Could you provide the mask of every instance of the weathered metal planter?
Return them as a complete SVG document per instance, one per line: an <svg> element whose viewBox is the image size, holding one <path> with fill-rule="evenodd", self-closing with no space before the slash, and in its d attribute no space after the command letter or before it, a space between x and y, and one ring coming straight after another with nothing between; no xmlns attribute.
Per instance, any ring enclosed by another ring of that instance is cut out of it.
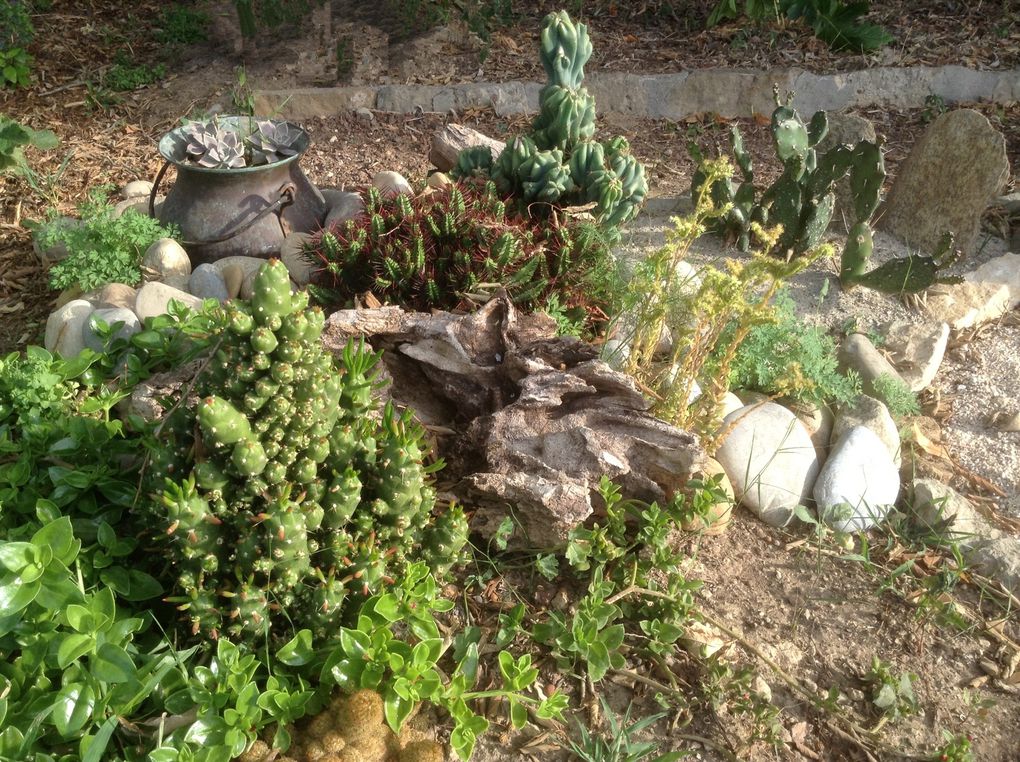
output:
<svg viewBox="0 0 1020 762"><path fill-rule="evenodd" d="M311 232L320 228L327 212L323 196L304 174L297 163L310 143L308 135L296 125L288 124L301 133L293 147L298 153L273 163L237 168L211 168L199 166L188 159L185 150L186 141L179 128L166 133L159 142L159 152L166 161L155 180L150 199L150 216L157 217L161 223L172 223L180 229L182 242L195 265L237 255L267 258L278 254L286 236L293 232ZM163 177L171 164L177 168L176 180L157 214L154 203ZM219 117L220 124L242 128L249 117Z"/></svg>

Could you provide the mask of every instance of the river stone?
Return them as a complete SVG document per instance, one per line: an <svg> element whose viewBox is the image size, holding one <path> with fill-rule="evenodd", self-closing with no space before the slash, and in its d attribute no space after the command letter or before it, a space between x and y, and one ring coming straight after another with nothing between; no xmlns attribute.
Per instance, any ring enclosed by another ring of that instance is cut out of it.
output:
<svg viewBox="0 0 1020 762"><path fill-rule="evenodd" d="M44 340L44 347L49 351L66 358L77 356L85 348L82 328L95 307L89 302L80 298L69 302L53 312L47 319Z"/></svg>
<svg viewBox="0 0 1020 762"><path fill-rule="evenodd" d="M899 472L885 446L874 432L863 426L857 426L844 433L836 442L828 459L819 473L813 491L820 519L840 532L865 531L884 519L896 501L900 485Z"/></svg>
<svg viewBox="0 0 1020 762"><path fill-rule="evenodd" d="M141 324L136 314L130 309L122 307L98 308L89 315L82 328L82 336L85 346L97 352L103 351L105 347L104 340L97 335L97 321L101 320L111 326L115 323L124 323L121 327L112 334L113 339L121 338L128 339L133 335L141 330Z"/></svg>
<svg viewBox="0 0 1020 762"><path fill-rule="evenodd" d="M206 263L200 265L192 272L188 282L188 290L192 295L204 299L210 298L225 302L229 297L228 291L222 272L210 264Z"/></svg>
<svg viewBox="0 0 1020 762"><path fill-rule="evenodd" d="M900 166L883 208L879 225L911 246L928 253L935 251L943 234L952 230L956 235L956 245L968 255L974 251L980 227L980 220L989 203L1000 191L1009 176L1009 167L1003 135L994 129L986 117L972 109L958 109L939 116L929 127Z"/></svg>
<svg viewBox="0 0 1020 762"><path fill-rule="evenodd" d="M383 197L394 197L400 195L413 195L413 190L410 184L404 176L397 172L393 171L383 171L375 174L372 181L372 185L379 190Z"/></svg>
<svg viewBox="0 0 1020 762"><path fill-rule="evenodd" d="M137 289L128 285L119 283L109 283L100 291L99 298L99 304L103 307L121 307L133 310L137 294Z"/></svg>
<svg viewBox="0 0 1020 762"><path fill-rule="evenodd" d="M785 399L781 402L799 419L806 429L819 456L820 461L823 460L828 451L834 419L833 413L827 406L823 406L813 402Z"/></svg>
<svg viewBox="0 0 1020 762"><path fill-rule="evenodd" d="M807 431L790 411L771 401L760 405L743 407L724 418L722 429L727 432L715 456L732 484L736 496L743 504L768 524L779 527L787 525L794 515L794 507L806 501L818 470L818 459Z"/></svg>
<svg viewBox="0 0 1020 762"><path fill-rule="evenodd" d="M359 193L334 191L328 195L324 194L329 208L323 226L325 230L339 225L348 220L355 219L363 213L365 208L364 201Z"/></svg>
<svg viewBox="0 0 1020 762"><path fill-rule="evenodd" d="M940 545L948 545L957 541L964 545L971 545L1002 535L979 515L971 503L954 489L933 479L915 479L911 485L913 515L912 520L919 529L940 539Z"/></svg>
<svg viewBox="0 0 1020 762"><path fill-rule="evenodd" d="M210 263L222 273L227 268L235 266L240 269L242 275L242 279L250 274L258 271L268 260L256 257L240 256L228 256Z"/></svg>
<svg viewBox="0 0 1020 762"><path fill-rule="evenodd" d="M240 266L236 264L231 264L222 268L221 272L227 293L229 298L235 298L239 296L241 287L244 279L244 272Z"/></svg>
<svg viewBox="0 0 1020 762"><path fill-rule="evenodd" d="M854 146L861 141L876 142L876 132L872 121L858 115L832 112L828 116L829 129L825 137L819 144L816 150L819 156L837 146L842 145ZM837 181L834 190L836 201L832 217L831 225L843 233L847 232L856 222L849 177L846 176Z"/></svg>
<svg viewBox="0 0 1020 762"><path fill-rule="evenodd" d="M941 364L947 346L950 330L949 325L944 322L917 324L902 320L894 320L881 325L878 330L885 340L883 345L890 355L892 363L902 378L915 393L928 387L934 379Z"/></svg>
<svg viewBox="0 0 1020 762"><path fill-rule="evenodd" d="M1015 595L1020 595L1020 538L1013 536L1002 536L981 544L971 549L965 550L964 557L981 574L997 579Z"/></svg>
<svg viewBox="0 0 1020 762"><path fill-rule="evenodd" d="M880 376L889 376L897 380L903 381L896 370L891 364L875 347L866 335L858 333L852 333L844 339L838 351L838 362L840 371L845 373L849 370L856 370L860 376L864 393L870 396L876 396L874 383Z"/></svg>
<svg viewBox="0 0 1020 762"><path fill-rule="evenodd" d="M136 180L127 183L122 189L121 193L124 200L142 197L149 198L153 187L151 182L142 180Z"/></svg>
<svg viewBox="0 0 1020 762"><path fill-rule="evenodd" d="M877 436L897 465L901 462L901 443L898 429L886 405L881 401L866 395L860 395L854 404L840 409L836 416L831 432L830 443L834 446L837 441L852 429L861 426L867 428Z"/></svg>
<svg viewBox="0 0 1020 762"><path fill-rule="evenodd" d="M179 243L171 238L161 238L154 242L146 251L142 259L142 267L143 279L168 282L173 277L175 285L179 285L181 277L185 284L192 271L191 261L187 253Z"/></svg>
<svg viewBox="0 0 1020 762"><path fill-rule="evenodd" d="M312 262L302 254L302 246L311 239L311 235L306 233L292 233L284 239L280 252L280 259L286 267L292 280L300 286L306 286L311 280L314 267Z"/></svg>
<svg viewBox="0 0 1020 762"><path fill-rule="evenodd" d="M175 299L179 301L185 306L195 310L201 309L203 300L180 289L158 282L150 282L144 284L138 291L135 304L135 312L140 319L166 314L171 300Z"/></svg>

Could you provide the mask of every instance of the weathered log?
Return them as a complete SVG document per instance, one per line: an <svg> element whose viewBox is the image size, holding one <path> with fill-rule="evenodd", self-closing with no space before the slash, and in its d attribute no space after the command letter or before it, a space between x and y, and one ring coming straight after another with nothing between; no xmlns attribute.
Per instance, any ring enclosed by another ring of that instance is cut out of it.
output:
<svg viewBox="0 0 1020 762"><path fill-rule="evenodd" d="M457 124L449 124L438 130L432 137L429 159L436 168L443 172L447 172L456 165L458 155L463 150L476 146L482 145L490 147L494 161L506 146L504 142L491 138L476 130Z"/></svg>

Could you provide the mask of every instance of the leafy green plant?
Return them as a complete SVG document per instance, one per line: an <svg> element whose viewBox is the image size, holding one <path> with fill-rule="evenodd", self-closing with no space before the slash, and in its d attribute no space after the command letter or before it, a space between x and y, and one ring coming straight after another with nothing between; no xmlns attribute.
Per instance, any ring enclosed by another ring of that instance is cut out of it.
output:
<svg viewBox="0 0 1020 762"><path fill-rule="evenodd" d="M873 389L876 397L885 404L893 418L897 420L907 417L920 414L920 407L916 395L912 392L907 384L900 379L884 373L872 382Z"/></svg>
<svg viewBox="0 0 1020 762"><path fill-rule="evenodd" d="M130 91L160 81L166 75L166 68L162 63L154 66L147 64L133 64L124 53L119 53L114 59L112 66L103 74L102 85L116 92Z"/></svg>
<svg viewBox="0 0 1020 762"><path fill-rule="evenodd" d="M872 702L888 719L897 719L905 715L918 712L918 704L913 687L917 677L911 673L905 672L898 676L893 673L890 667L876 656L872 658L871 670L865 675L864 680L873 686Z"/></svg>
<svg viewBox="0 0 1020 762"><path fill-rule="evenodd" d="M569 740L569 748L580 761L587 762L637 762L651 758L651 762L672 762L683 758L684 754L677 752L659 754L659 744L649 741L636 741L634 736L655 724L667 714L663 713L649 716L635 722L631 722L632 705L628 707L623 717L618 718L604 697L600 696L603 716L607 719L608 727L603 735L595 735L583 724L578 725L579 740Z"/></svg>
<svg viewBox="0 0 1020 762"><path fill-rule="evenodd" d="M737 0L718 0L708 19L707 26L712 27L725 20L736 19L742 15L754 21L778 20L785 16L791 20L803 19L814 31L815 35L827 43L833 50L849 50L857 52L868 52L876 50L891 42L893 38L881 26L860 21L869 11L868 2L855 2L845 4L839 0L747 0L742 4Z"/></svg>
<svg viewBox="0 0 1020 762"><path fill-rule="evenodd" d="M0 172L11 171L23 175L32 173L24 157L23 149L26 145L42 149L51 149L57 147L58 141L54 133L48 130L35 130L10 119L0 113Z"/></svg>
<svg viewBox="0 0 1020 762"><path fill-rule="evenodd" d="M298 25L306 17L313 7L313 0L233 0L240 29L244 38L254 38L260 29L273 29L285 25Z"/></svg>
<svg viewBox="0 0 1020 762"><path fill-rule="evenodd" d="M44 250L59 242L64 244L70 253L68 257L54 265L50 271L50 286L55 289L65 289L76 285L86 291L114 282L136 285L141 279L140 263L145 251L157 240L164 237L173 237L177 234L172 226L163 226L157 221L130 209L118 217L114 217L114 208L106 199L107 188L100 188L90 193L88 200L79 206L81 226L42 225L37 235L39 244Z"/></svg>
<svg viewBox="0 0 1020 762"><path fill-rule="evenodd" d="M16 47L5 50L0 50L0 88L9 86L14 87L27 87L30 82L29 76L33 59L24 49Z"/></svg>
<svg viewBox="0 0 1020 762"><path fill-rule="evenodd" d="M762 392L771 396L785 396L818 404L851 404L861 392L859 378L839 373L835 342L821 327L808 325L796 317L793 301L782 291L773 301L775 311L772 321L753 325L734 355L730 368L729 382L732 387Z"/></svg>
<svg viewBox="0 0 1020 762"><path fill-rule="evenodd" d="M174 45L188 45L207 39L207 30L210 20L207 14L194 8L174 3L162 11L159 17L154 37L159 43Z"/></svg>
<svg viewBox="0 0 1020 762"><path fill-rule="evenodd" d="M249 84L246 70L243 64L235 66L234 73L235 77L231 92L231 97L232 103L237 113L246 116L253 116L255 109L255 95L250 83Z"/></svg>
<svg viewBox="0 0 1020 762"><path fill-rule="evenodd" d="M31 21L30 4L25 0L10 0L0 7L0 51L6 50L27 45L34 38L34 29Z"/></svg>
<svg viewBox="0 0 1020 762"><path fill-rule="evenodd" d="M974 759L971 746L972 739L970 735L954 734L944 730L942 734L946 743L935 752L931 758L940 762L973 762Z"/></svg>
<svg viewBox="0 0 1020 762"><path fill-rule="evenodd" d="M616 269L607 243L594 225L550 220L539 222L510 213L491 181L481 186L467 182L425 194L385 198L374 188L366 193L364 214L315 235L303 246L303 256L322 267L316 280L323 287L315 293L320 300L335 304L347 304L357 295L369 290L381 300L421 310L468 308L487 299L494 289L504 287L512 300L523 307L537 307L555 293L559 309L574 320L596 321L603 311L612 310Z"/></svg>

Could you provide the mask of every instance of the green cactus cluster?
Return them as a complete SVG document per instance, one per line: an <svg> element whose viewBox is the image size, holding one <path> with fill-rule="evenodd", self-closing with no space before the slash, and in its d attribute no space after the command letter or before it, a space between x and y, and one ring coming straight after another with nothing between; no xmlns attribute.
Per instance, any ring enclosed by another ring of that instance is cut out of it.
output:
<svg viewBox="0 0 1020 762"><path fill-rule="evenodd" d="M468 309L501 285L515 303L525 308L540 307L547 296L556 292L561 304L584 315L612 308L611 274L616 270L607 242L594 224L548 220L537 221L511 213L492 181L452 184L414 196L384 197L373 188L365 194L365 214L313 235L304 245L303 256L320 266L316 294L322 302L345 305L367 291L383 301L422 311L433 309Z"/></svg>
<svg viewBox="0 0 1020 762"><path fill-rule="evenodd" d="M389 405L379 412L372 392L376 355L361 346L348 344L338 365L318 341L325 321L321 309L308 309L307 293L292 293L286 266L272 259L257 274L250 304L234 301L224 307L223 328L213 344L214 352L194 382L197 405L187 395L168 411L147 468L150 488L160 497L149 505L147 516L153 538L177 576L173 598L195 634L259 642L307 626L317 637L336 630L347 599L375 593L400 574L409 556L427 561L437 571L455 563L466 540L466 522L458 507L433 517L435 493L429 482L422 428Z"/></svg>
<svg viewBox="0 0 1020 762"><path fill-rule="evenodd" d="M885 171L880 146L868 141L860 141L855 146L839 145L819 154L817 148L828 132L828 118L824 111L817 111L806 124L790 105L791 95L783 103L777 87L774 92L776 106L770 122L776 153L784 169L774 183L759 194L754 184L754 175L749 154L744 149L742 136L737 126L732 127L731 138L734 157L742 177L739 183L729 179L716 180L710 188L704 188L708 176L702 168L696 171L692 184L692 194L695 198L708 191L716 207L729 206L727 214L718 221L717 230L733 238L742 250L747 250L751 244L752 224L768 227L782 225L782 231L772 251L781 256L800 256L819 244L831 220L835 204L834 185L849 173L854 212L858 222L868 223L879 202ZM692 156L700 165L704 158L696 146L691 145Z"/></svg>
<svg viewBox="0 0 1020 762"><path fill-rule="evenodd" d="M462 152L451 174L455 177L491 177L500 193L515 198L532 213L534 202L563 207L592 203L595 220L614 238L619 228L637 215L648 189L643 166L631 155L628 142L620 136L603 143L595 142L595 100L583 86L584 67L593 52L585 24L574 24L564 10L545 17L541 35L540 58L548 80L540 92L540 106L530 134L513 138L494 162L487 147L475 147Z"/></svg>

